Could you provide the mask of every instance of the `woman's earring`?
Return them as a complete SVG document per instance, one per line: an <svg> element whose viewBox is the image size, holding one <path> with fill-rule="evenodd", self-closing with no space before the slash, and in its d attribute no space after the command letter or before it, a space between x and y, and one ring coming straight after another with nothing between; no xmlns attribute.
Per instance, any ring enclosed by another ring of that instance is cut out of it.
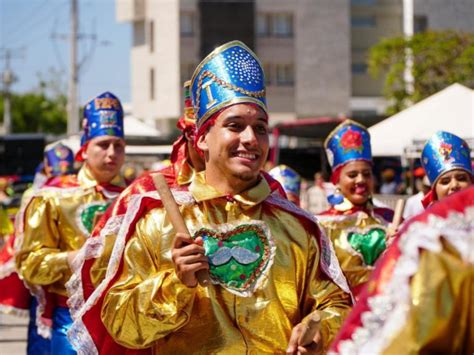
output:
<svg viewBox="0 0 474 355"><path fill-rule="evenodd" d="M336 187L336 188L333 194L329 196L328 197L327 199L330 204L334 206L335 205L337 205L343 202L344 200L344 196L343 196L339 187Z"/></svg>

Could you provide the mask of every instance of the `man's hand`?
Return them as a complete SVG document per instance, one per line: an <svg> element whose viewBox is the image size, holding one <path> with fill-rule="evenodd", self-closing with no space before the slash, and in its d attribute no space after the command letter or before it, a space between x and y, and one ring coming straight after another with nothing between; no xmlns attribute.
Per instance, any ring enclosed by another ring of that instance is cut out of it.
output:
<svg viewBox="0 0 474 355"><path fill-rule="evenodd" d="M67 254L67 258L68 264L71 270L72 270L73 261L79 252L79 250L75 250L73 251L69 251Z"/></svg>
<svg viewBox="0 0 474 355"><path fill-rule="evenodd" d="M294 355L297 354L322 354L323 347L322 344L321 334L318 329L312 340L309 344L302 344L303 339L302 334L306 329L308 325L304 323L300 323L293 328L286 353Z"/></svg>
<svg viewBox="0 0 474 355"><path fill-rule="evenodd" d="M182 233L177 233L174 240L173 247L171 252L176 274L183 284L184 284L188 287L193 287L197 286L198 281L195 273L199 270L208 270L209 268L208 260L204 253L206 252L203 246L202 247L203 242L201 237L199 237L194 240L188 234Z"/></svg>

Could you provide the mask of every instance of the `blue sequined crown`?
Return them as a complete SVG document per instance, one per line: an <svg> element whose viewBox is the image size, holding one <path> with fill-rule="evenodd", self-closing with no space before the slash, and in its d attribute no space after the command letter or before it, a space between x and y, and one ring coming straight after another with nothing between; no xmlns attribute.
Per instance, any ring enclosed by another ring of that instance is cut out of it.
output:
<svg viewBox="0 0 474 355"><path fill-rule="evenodd" d="M258 105L266 112L265 83L264 74L260 62L254 53L245 45L239 41L231 41L217 48L212 52L199 64L194 73L191 82L192 99L197 121L198 128L213 114L223 108L236 103L254 103Z"/></svg>
<svg viewBox="0 0 474 355"><path fill-rule="evenodd" d="M430 181L433 186L440 175L448 171L456 169L461 169L467 171L472 175L472 171L470 155L470 149L466 142L461 138L451 133L443 131L439 131L430 138L425 145L422 152L422 164Z"/></svg>
<svg viewBox="0 0 474 355"><path fill-rule="evenodd" d="M105 92L88 102L84 108L83 135L81 138L81 145L84 145L88 141L93 138L106 135L124 138L123 119L123 109L120 101L116 96L109 92Z"/></svg>
<svg viewBox="0 0 474 355"><path fill-rule="evenodd" d="M61 143L58 143L51 147L47 147L44 153L44 168L47 176L58 176L62 175L71 174L74 172L74 155L71 149Z"/></svg>
<svg viewBox="0 0 474 355"><path fill-rule="evenodd" d="M294 196L299 198L300 195L301 179L300 175L293 169L285 165L278 165L269 171L270 175L281 184L284 190L288 194L293 194Z"/></svg>
<svg viewBox="0 0 474 355"><path fill-rule="evenodd" d="M372 161L370 138L370 134L364 126L354 121L348 119L337 126L329 135L325 140L324 145L330 166L334 170L346 163L351 161L362 160L370 162Z"/></svg>

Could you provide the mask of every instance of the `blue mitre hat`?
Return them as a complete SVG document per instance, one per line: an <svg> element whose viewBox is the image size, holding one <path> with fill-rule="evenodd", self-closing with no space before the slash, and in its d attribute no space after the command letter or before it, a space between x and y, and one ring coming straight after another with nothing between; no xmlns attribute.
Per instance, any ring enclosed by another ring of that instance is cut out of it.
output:
<svg viewBox="0 0 474 355"><path fill-rule="evenodd" d="M470 156L470 149L466 142L461 138L451 133L443 131L439 131L430 138L425 145L422 152L422 164L433 187L437 180L443 173L456 169L461 169L467 171L471 176L473 175Z"/></svg>
<svg viewBox="0 0 474 355"><path fill-rule="evenodd" d="M51 146L46 147L44 154L44 168L46 175L50 177L55 176L65 175L74 173L74 156L73 152L70 148L60 142Z"/></svg>
<svg viewBox="0 0 474 355"><path fill-rule="evenodd" d="M124 138L123 120L123 109L120 100L113 94L109 92L105 92L91 100L85 105L83 126L84 132L81 144L83 144L93 138L106 135L113 136Z"/></svg>
<svg viewBox="0 0 474 355"><path fill-rule="evenodd" d="M371 163L372 159L370 139L370 134L364 126L352 120L347 119L336 127L325 140L324 145L328 159L328 161L333 171L347 162L361 160Z"/></svg>
<svg viewBox="0 0 474 355"><path fill-rule="evenodd" d="M300 193L301 181L301 177L296 171L289 167L285 165L278 165L270 170L269 173L272 177L280 183L287 194L291 194L295 197L299 199Z"/></svg>
<svg viewBox="0 0 474 355"><path fill-rule="evenodd" d="M191 80L191 84L192 100L196 116L197 128L201 127L208 118L221 109L237 103L253 103L258 105L267 113L265 93L265 81L263 69L257 57L246 45L239 41L231 41L217 48L206 57L198 66L195 71Z"/></svg>

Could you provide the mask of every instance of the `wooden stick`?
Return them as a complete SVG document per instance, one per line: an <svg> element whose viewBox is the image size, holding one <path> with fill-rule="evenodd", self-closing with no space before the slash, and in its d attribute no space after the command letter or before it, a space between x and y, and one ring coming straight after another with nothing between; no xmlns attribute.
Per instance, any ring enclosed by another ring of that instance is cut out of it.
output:
<svg viewBox="0 0 474 355"><path fill-rule="evenodd" d="M153 175L153 179L155 187L160 195L161 200L174 228L177 233L182 233L190 235L189 231L179 210L179 208L175 200L163 175L159 173ZM200 285L204 287L207 287L209 283L209 276L206 270L198 270L196 276Z"/></svg>
<svg viewBox="0 0 474 355"><path fill-rule="evenodd" d="M320 316L317 312L313 312L307 319L305 322L305 326L303 331L300 336L298 344L301 346L306 346L312 343L316 334L320 327L320 324L321 320Z"/></svg>
<svg viewBox="0 0 474 355"><path fill-rule="evenodd" d="M389 227L389 230L390 234L395 234L401 222L405 204L405 200L401 198L397 200L397 201L392 222Z"/></svg>

